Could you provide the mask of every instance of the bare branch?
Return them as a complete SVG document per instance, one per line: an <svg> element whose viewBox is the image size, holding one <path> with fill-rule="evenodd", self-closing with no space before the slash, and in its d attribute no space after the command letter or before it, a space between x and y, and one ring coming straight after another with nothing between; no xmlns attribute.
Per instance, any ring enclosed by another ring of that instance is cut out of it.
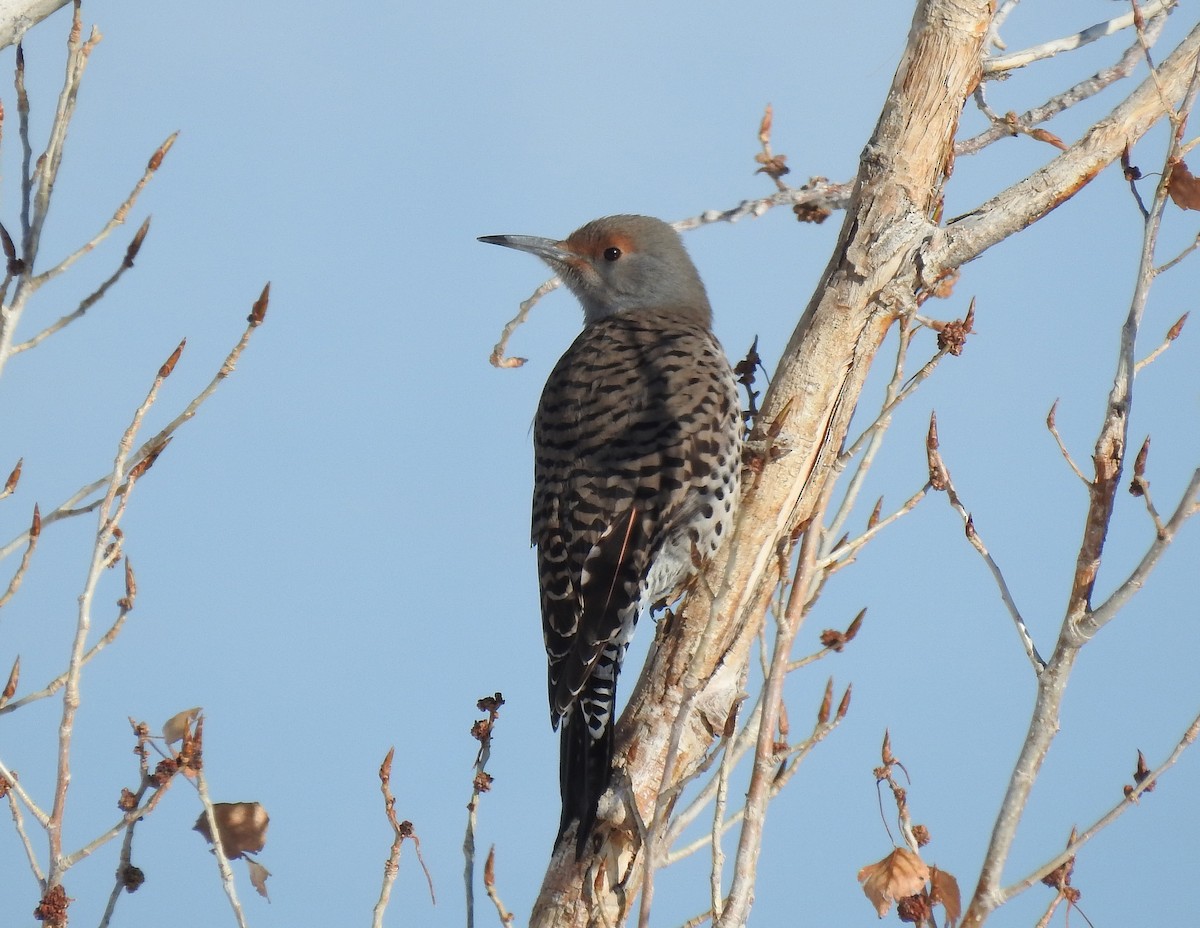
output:
<svg viewBox="0 0 1200 928"><path fill-rule="evenodd" d="M256 309L261 306L265 314L264 296L260 298L243 334L226 357L218 371L208 385L195 396L182 411L155 435L146 441L129 457L136 466L158 454L178 428L195 416L200 407L206 402L220 385L234 370L254 331L262 321ZM94 494L110 482L112 477L111 473L80 488L57 507L42 518L42 526L46 527L66 518L92 511L100 505L101 500L94 500L79 508L81 502ZM0 548L0 559L8 556L18 547L26 543L29 536L27 532L17 536ZM120 486L117 492L124 492L124 486Z"/></svg>
<svg viewBox="0 0 1200 928"><path fill-rule="evenodd" d="M1046 423L1048 429L1055 440L1064 459L1075 474L1086 486L1090 486L1090 482L1075 462L1061 437L1056 425L1056 414L1058 403L1056 398L1047 416Z"/></svg>
<svg viewBox="0 0 1200 928"><path fill-rule="evenodd" d="M133 264L129 254L130 250L136 254L135 246L139 247L149 227L149 217L143 223L132 241L120 266L95 290L81 301L75 310L63 316L30 338L13 346L10 354L16 354L35 347L49 337L85 315L88 310L107 294L109 290Z"/></svg>
<svg viewBox="0 0 1200 928"><path fill-rule="evenodd" d="M984 57L983 70L986 79L1001 73L1024 67L1032 63L1049 58L1061 53L1071 51L1128 28L1135 24L1135 14L1131 12L1097 23L1073 35L1045 42L1024 50L1006 55ZM1167 12L1176 5L1176 0L1152 0L1142 8L1142 15L1148 19Z"/></svg>
<svg viewBox="0 0 1200 928"><path fill-rule="evenodd" d="M212 849L220 874L223 887L240 928L248 928L242 907L238 898L233 872L223 846L220 830L202 767L196 770L195 782L208 827Z"/></svg>
<svg viewBox="0 0 1200 928"><path fill-rule="evenodd" d="M1195 743L1200 734L1200 716L1196 716L1191 724L1166 760L1127 793L1124 799L1070 842L1065 850L1022 879L1000 890L997 905L1001 904L1040 882L1048 874L1077 854L1080 849L1123 814L1133 808L1142 794L1154 788L1161 776L1177 763L1185 750Z"/></svg>

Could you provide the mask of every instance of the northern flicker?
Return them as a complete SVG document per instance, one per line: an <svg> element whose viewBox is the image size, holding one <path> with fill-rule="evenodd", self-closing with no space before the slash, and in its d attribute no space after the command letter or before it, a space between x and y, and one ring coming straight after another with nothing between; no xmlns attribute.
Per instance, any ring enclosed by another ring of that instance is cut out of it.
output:
<svg viewBox="0 0 1200 928"><path fill-rule="evenodd" d="M526 251L544 260L580 300L585 328L556 364L543 389L534 424L535 467L531 543L536 546L552 726L560 731L560 782L562 813L555 847L576 821L576 853L581 857L596 819L598 801L610 784L617 675L641 611L672 596L730 532L739 488L742 428L736 383L730 364L711 330L711 310L705 288L676 231L660 220L634 214L592 220L562 241L522 235L486 236L481 241Z"/></svg>

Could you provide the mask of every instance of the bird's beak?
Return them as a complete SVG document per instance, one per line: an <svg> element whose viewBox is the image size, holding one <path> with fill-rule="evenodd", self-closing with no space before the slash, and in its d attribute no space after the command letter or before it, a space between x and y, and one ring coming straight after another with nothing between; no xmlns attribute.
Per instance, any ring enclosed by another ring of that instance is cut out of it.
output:
<svg viewBox="0 0 1200 928"><path fill-rule="evenodd" d="M523 235L494 235L478 237L481 242L503 246L530 253L555 266L574 263L578 256L564 248L562 242L542 237Z"/></svg>

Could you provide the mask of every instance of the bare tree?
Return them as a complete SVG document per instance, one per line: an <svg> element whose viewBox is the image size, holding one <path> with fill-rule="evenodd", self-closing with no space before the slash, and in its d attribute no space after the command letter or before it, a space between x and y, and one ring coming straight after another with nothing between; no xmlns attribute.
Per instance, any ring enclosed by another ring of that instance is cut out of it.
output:
<svg viewBox="0 0 1200 928"><path fill-rule="evenodd" d="M988 53L1014 3L921 0L880 119L866 147L847 203L835 185L781 191L770 203L790 202L812 215L845 205L846 214L835 249L754 418L756 449L735 535L661 632L618 729L617 766L626 784L622 796L602 808L599 849L577 863L565 844L552 859L530 924L540 926L650 924L654 871L678 854L681 789L707 775L700 797L714 805L711 906L691 924L744 925L749 914L766 809L798 760L846 714L849 694L827 693L812 732L792 744L781 709L782 678L805 661L791 654L795 635L824 579L849 561L861 545L931 491L944 491L964 517L969 538L1006 588L956 493L938 449L936 421L927 436L930 482L891 517L876 512L864 536L844 538L844 519L895 407L946 353L960 351L973 316L943 324L921 315L925 300L950 293L959 269L995 244L1035 223L1124 156L1131 179L1128 151L1154 124L1167 119L1174 130L1159 183L1145 211L1145 239L1138 287L1121 340L1120 358L1089 473L1077 468L1089 498L1074 583L1058 640L1043 659L1014 606L1012 613L1032 669L1037 702L964 923L978 926L1003 902L1060 868L1094 832L1090 829L1028 878L1004 888L1000 878L1033 782L1056 730L1060 702L1078 651L1138 589L1182 525L1197 510L1200 471L1164 517L1146 503L1157 532L1140 565L1102 604L1091 599L1130 442L1128 416L1137 366L1135 341L1150 284L1169 264L1155 258L1158 225L1173 185L1181 206L1194 187L1181 159L1191 147L1183 133L1200 81L1200 26L1159 63L1150 51L1171 3L1136 5L1112 21L1023 51L993 56ZM1128 49L1112 67L1021 114L992 114L986 98L987 81L1120 30L1131 36ZM1031 135L1056 155L1040 169L959 218L942 220L943 193L958 158L1015 134ZM867 894L884 912L893 899L912 897L945 905L949 923L960 915L943 877L931 876L917 854L919 838L906 829L907 858L892 858L861 874ZM1144 60L1152 64L1149 75L1071 146L1039 127L1046 119L1108 88ZM898 326L902 350L875 425L850 442L849 422L885 335ZM938 331L938 352L910 381L903 362L914 333L924 326ZM745 755L750 765L750 790L736 815L725 808L729 768ZM976 138L957 138L960 115L972 98L993 124ZM748 700L744 691L757 638L766 634L761 690ZM764 121L762 164L777 179L783 172L769 150L769 121ZM727 828L738 828L737 852L726 865L719 838ZM826 649L840 648L858 625L828 636ZM890 782L895 759L886 744L880 780ZM1197 724L1181 719L1182 747L1195 739ZM1146 769L1125 806L1161 772ZM907 879L887 882L907 861ZM681 811L686 822L697 814L694 804ZM902 792L897 792L902 823L907 821Z"/></svg>
<svg viewBox="0 0 1200 928"><path fill-rule="evenodd" d="M110 843L123 839L114 882L100 925L109 925L121 892L137 890L144 878L132 855L135 830L156 809L179 774L195 785L202 809L198 829L212 842L222 879L238 922L245 925L228 860L259 850L267 816L254 803L214 804L208 795L202 760L203 718L199 709L183 711L165 724L161 738L145 723L129 719L137 764L129 771L132 787L121 790L114 824L73 847L65 842L84 668L118 639L137 600L137 577L125 550L127 539L122 523L138 486L168 447L176 431L189 421L233 370L252 335L265 319L269 290L264 288L234 346L220 363L210 382L150 438L140 438L149 413L184 353L186 338L154 369L147 370L147 392L131 411L128 427L116 439L112 470L85 484L44 515L35 504L28 528L0 547L0 557L17 560L0 599L1 608L17 595L43 535L57 523L92 514L96 521L72 636L61 674L23 688L19 656L14 660L0 696L0 718L56 696L61 702L53 778L47 783L23 781L8 756L0 757L0 796L7 799L36 893L29 893L34 917L50 926L66 925L71 898L65 884L71 869ZM5 267L0 286L0 374L14 356L31 351L93 311L132 268L150 229L149 217L142 221L106 278L93 285L71 311L25 335L21 323L44 285L68 272L80 258L105 244L135 210L139 195L160 169L178 134L170 135L150 156L127 196L100 228L58 263L46 263L41 248L81 84L91 54L102 39L95 27L85 36L78 1L69 29L65 74L44 148L38 154L30 117L33 106L25 84L25 55L18 44L15 79L17 136L23 155L19 183L19 227L14 234L0 224ZM64 4L9 4L0 10L0 46L19 40L25 29ZM105 573L119 566L122 590L111 613L98 600L111 584ZM24 464L18 459L5 482L0 500L17 494ZM257 887L265 883L266 871L247 857ZM18 892L15 867L7 891ZM74 573L63 576L64 585L73 582Z"/></svg>

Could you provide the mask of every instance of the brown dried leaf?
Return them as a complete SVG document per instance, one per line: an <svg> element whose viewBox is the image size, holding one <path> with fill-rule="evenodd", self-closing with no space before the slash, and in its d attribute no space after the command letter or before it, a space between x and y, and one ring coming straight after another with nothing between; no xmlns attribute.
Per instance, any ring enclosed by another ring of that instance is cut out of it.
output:
<svg viewBox="0 0 1200 928"><path fill-rule="evenodd" d="M164 723L162 727L162 735L168 745L183 739L189 732L192 722L196 720L202 711L202 707L194 707L176 714Z"/></svg>
<svg viewBox="0 0 1200 928"><path fill-rule="evenodd" d="M1171 198L1180 209L1191 210L1200 210L1200 179L1192 175L1185 162L1181 160L1173 167L1169 181L1168 192Z"/></svg>
<svg viewBox="0 0 1200 928"><path fill-rule="evenodd" d="M250 881L260 896L269 900L266 883L271 874L267 869L255 860L247 856L246 858Z"/></svg>
<svg viewBox="0 0 1200 928"><path fill-rule="evenodd" d="M223 850L229 859L235 859L248 852L253 853L261 851L265 844L269 817L264 808L258 802L238 802L234 803L213 803L213 811ZM193 828L211 844L212 838L206 814L202 812Z"/></svg>
<svg viewBox="0 0 1200 928"><path fill-rule="evenodd" d="M929 869L919 856L905 848L897 848L880 861L862 868L857 875L864 892L881 918L887 914L893 902L921 892L929 875Z"/></svg>
<svg viewBox="0 0 1200 928"><path fill-rule="evenodd" d="M953 928L961 915L962 906L960 890L957 881L951 874L935 867L931 869L930 878L931 891L930 898L933 903L942 905L945 911L945 928Z"/></svg>

